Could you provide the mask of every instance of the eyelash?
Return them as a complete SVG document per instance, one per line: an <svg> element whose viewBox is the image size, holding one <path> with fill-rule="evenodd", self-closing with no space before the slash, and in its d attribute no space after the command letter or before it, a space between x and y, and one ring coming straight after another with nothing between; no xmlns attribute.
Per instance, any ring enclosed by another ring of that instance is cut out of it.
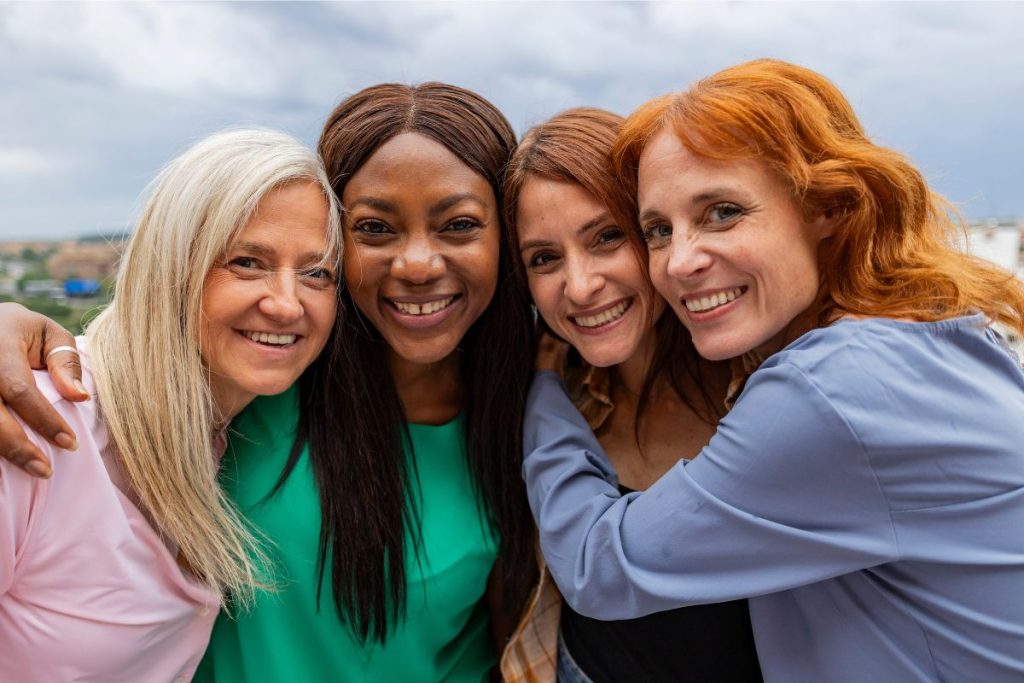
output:
<svg viewBox="0 0 1024 683"><path fill-rule="evenodd" d="M744 215L744 210L736 204L729 202L719 202L709 207L705 215L704 224L711 223L730 224ZM726 209L734 213L728 217L722 218L716 221L711 219L712 214L723 209Z"/></svg>

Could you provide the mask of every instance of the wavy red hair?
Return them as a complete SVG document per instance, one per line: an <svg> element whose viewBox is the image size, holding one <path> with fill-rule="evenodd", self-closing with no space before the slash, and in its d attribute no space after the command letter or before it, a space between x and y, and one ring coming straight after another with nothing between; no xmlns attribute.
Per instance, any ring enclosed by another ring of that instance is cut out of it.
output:
<svg viewBox="0 0 1024 683"><path fill-rule="evenodd" d="M760 158L787 182L807 221L830 211L837 218L834 236L824 242L818 256L822 280L818 314L822 325L847 314L932 321L979 311L1024 335L1024 286L1015 276L964 252L959 246L966 235L963 220L948 202L929 188L921 173L902 155L870 141L847 99L833 83L814 71L781 61L762 59L728 68L696 83L689 90L660 97L641 106L625 122L613 152L616 174L635 185L639 157L650 137L669 126L687 149L698 155L716 159Z"/></svg>

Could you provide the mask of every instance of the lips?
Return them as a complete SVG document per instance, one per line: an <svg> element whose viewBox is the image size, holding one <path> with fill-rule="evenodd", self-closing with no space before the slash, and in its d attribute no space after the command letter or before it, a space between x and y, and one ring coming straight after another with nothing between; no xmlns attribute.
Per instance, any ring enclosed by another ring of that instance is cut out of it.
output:
<svg viewBox="0 0 1024 683"><path fill-rule="evenodd" d="M570 320L579 327L588 328L595 328L615 321L621 318L633 303L633 299L627 299L619 302L599 312L587 315L575 315L569 316Z"/></svg>
<svg viewBox="0 0 1024 683"><path fill-rule="evenodd" d="M264 345L282 347L291 345L295 343L299 337L295 334L285 333L272 333L261 331L255 331L241 330L241 334L253 341Z"/></svg>
<svg viewBox="0 0 1024 683"><path fill-rule="evenodd" d="M731 302L746 292L747 287L738 287L710 293L704 293L699 296L688 297L683 299L684 304L689 312L696 313L706 313L726 304Z"/></svg>
<svg viewBox="0 0 1024 683"><path fill-rule="evenodd" d="M454 295L443 298L422 302L406 302L389 299L386 300L395 307L400 312L407 315L422 316L433 314L438 312L447 308L458 298Z"/></svg>

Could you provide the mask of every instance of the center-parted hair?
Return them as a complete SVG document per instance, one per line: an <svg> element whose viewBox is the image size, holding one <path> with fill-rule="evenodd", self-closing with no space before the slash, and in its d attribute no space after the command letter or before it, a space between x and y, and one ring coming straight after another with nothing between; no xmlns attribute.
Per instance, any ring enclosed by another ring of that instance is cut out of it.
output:
<svg viewBox="0 0 1024 683"><path fill-rule="evenodd" d="M298 448L307 441L320 494L322 519L318 567L321 592L328 567L336 612L362 638L383 641L405 613L407 556L418 552L420 534L418 514L409 491L415 484L402 445L411 447L401 400L387 364L387 345L370 321L360 314L343 279L333 345L303 382ZM502 238L495 297L459 344L467 463L483 503L481 523L493 523L500 534L501 580L509 606L523 603L536 567L532 523L521 475L523 413L532 364L531 316L528 299L513 283L514 254ZM402 133L416 133L437 141L488 182L501 209L503 178L516 140L511 126L494 106L472 91L432 81L420 85L384 84L366 88L341 102L327 120L318 146L334 191L340 199L349 180L382 145ZM281 481L293 469L299 450L295 450ZM406 534L413 545L405 548Z"/></svg>
<svg viewBox="0 0 1024 683"><path fill-rule="evenodd" d="M818 257L822 279L818 315L823 324L847 314L931 321L978 311L1024 334L1024 286L1016 277L962 251L964 224L948 202L930 190L921 173L901 154L871 142L847 99L833 83L814 71L781 61L764 59L733 66L702 80L684 92L667 95L644 104L628 118L615 149L616 172L634 183L640 156L650 137L665 128L671 129L687 150L712 159L757 159L763 161L787 183L806 220L828 213L836 217L834 236L823 241Z"/></svg>

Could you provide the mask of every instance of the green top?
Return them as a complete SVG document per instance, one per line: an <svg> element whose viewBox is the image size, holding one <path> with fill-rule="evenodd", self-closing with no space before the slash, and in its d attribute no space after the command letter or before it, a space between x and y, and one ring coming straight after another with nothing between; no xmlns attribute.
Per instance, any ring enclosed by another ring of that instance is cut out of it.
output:
<svg viewBox="0 0 1024 683"><path fill-rule="evenodd" d="M290 451L297 422L297 393L295 386L281 395L256 399L236 420L229 448L221 467L221 483L251 521L274 542L278 592L262 594L254 608L233 619L219 615L207 653L196 674L195 681L301 681L305 683L351 681L482 681L497 659L488 628L489 616L481 598L497 554L495 533L479 521L478 501L467 465L461 418L441 426L409 425L420 486L413 485L422 522L421 562L407 555L407 619L396 627L383 646L374 640L362 645L334 611L329 556L319 611L316 605L316 564L320 525L320 507L307 450L303 452L289 479L271 499L259 504L278 479Z"/></svg>

